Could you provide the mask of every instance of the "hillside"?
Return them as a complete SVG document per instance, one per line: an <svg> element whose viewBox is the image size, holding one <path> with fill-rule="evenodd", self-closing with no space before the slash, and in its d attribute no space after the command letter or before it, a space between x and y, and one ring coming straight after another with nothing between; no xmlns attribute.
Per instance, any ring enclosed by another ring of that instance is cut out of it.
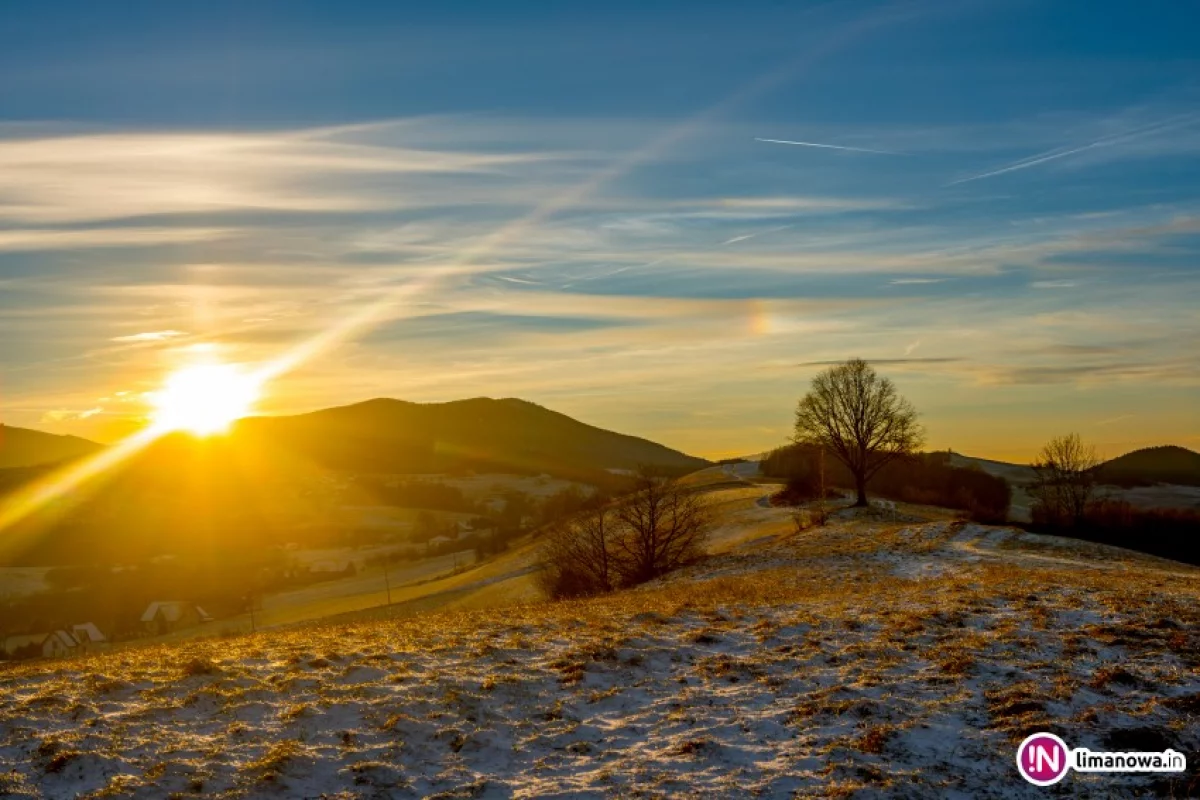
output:
<svg viewBox="0 0 1200 800"><path fill-rule="evenodd" d="M615 470L631 470L645 464L681 473L705 467L709 463L644 439L596 428L527 401L512 398L504 399L477 398L444 403L420 404L391 399L381 399L294 416L249 418L239 422L233 435L273 442L316 464L332 469L384 473L426 473L470 469L477 471L541 473L572 479L595 480Z"/></svg>
<svg viewBox="0 0 1200 800"><path fill-rule="evenodd" d="M57 435L29 429L0 424L0 469L29 467L63 461L91 454L101 449L101 445L79 437L67 435Z"/></svg>
<svg viewBox="0 0 1200 800"><path fill-rule="evenodd" d="M306 796L729 796L1044 797L1047 791L1023 783L1013 767L1014 746L1032 730L1056 731L1072 746L1121 750L1173 749L1194 755L1200 743L1200 647L1196 569L1109 548L954 521L938 510L904 506L896 522L855 510L842 511L828 527L795 532L786 511L759 502L774 486L729 486L737 472L723 469L710 496L721 514L720 548L698 565L641 589L583 601L500 606L490 589L529 580L522 556L505 556L484 576L460 575L483 593L472 609L416 613L410 604L378 609L392 618L355 617L234 637L125 649L78 659L14 665L0 674L0 724L20 732L0 740L0 793L63 799L90 792L149 798L174 792L249 797ZM1197 789L1194 771L1183 775L1068 775L1060 788L1075 796L1189 796Z"/></svg>
<svg viewBox="0 0 1200 800"><path fill-rule="evenodd" d="M1161 483L1189 486L1200 486L1200 453L1179 446L1160 446L1136 450L1104 463L1097 472L1101 483L1126 487L1143 486Z"/></svg>

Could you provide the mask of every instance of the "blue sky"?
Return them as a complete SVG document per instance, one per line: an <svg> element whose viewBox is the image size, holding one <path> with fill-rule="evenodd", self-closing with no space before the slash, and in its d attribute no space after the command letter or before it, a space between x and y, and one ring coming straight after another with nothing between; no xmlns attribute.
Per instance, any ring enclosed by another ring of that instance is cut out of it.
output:
<svg viewBox="0 0 1200 800"><path fill-rule="evenodd" d="M164 373L202 354L253 365L320 338L269 390L262 410L285 413L384 395L424 401L483 395L524 397L592 422L708 456L753 452L785 440L795 402L822 363L857 355L874 360L924 412L931 445L1002 458L1027 459L1046 437L1075 429L1110 455L1150 443L1200 444L1200 196L1200 8L1190 3L966 2L677 4L65 3L9 4L0 20L0 342L0 414L6 422L110 440L136 427Z"/></svg>

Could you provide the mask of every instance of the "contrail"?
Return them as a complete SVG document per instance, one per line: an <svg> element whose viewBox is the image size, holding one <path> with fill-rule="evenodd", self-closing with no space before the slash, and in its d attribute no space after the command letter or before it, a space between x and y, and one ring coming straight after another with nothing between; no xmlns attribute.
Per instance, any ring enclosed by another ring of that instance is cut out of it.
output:
<svg viewBox="0 0 1200 800"><path fill-rule="evenodd" d="M794 224L789 224L770 228L747 234L736 236L721 242L719 246L723 246L743 241L767 234L780 231L794 227Z"/></svg>
<svg viewBox="0 0 1200 800"><path fill-rule="evenodd" d="M849 151L875 154L890 155L907 155L899 152L837 145L800 141L772 139L755 137L755 141L780 144Z"/></svg>
<svg viewBox="0 0 1200 800"><path fill-rule="evenodd" d="M1189 124L1195 120L1195 114L1186 114L1119 134L1115 134L1103 137L1085 145L1068 149L1058 148L1017 161L1003 167L991 171L960 179L943 184L943 188L1016 171L1099 147L1109 146Z"/></svg>

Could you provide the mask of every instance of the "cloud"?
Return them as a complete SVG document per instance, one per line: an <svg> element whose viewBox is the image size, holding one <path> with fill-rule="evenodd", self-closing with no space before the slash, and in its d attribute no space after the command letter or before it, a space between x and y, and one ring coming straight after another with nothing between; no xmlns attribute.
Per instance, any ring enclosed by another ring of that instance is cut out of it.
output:
<svg viewBox="0 0 1200 800"><path fill-rule="evenodd" d="M230 229L181 227L117 227L113 228L57 228L0 230L0 251L10 252L145 246L216 241L231 234Z"/></svg>
<svg viewBox="0 0 1200 800"><path fill-rule="evenodd" d="M1044 280L1040 281L1035 281L1030 284L1031 287L1037 289L1050 289L1073 288L1079 285L1077 281L1063 280Z"/></svg>
<svg viewBox="0 0 1200 800"><path fill-rule="evenodd" d="M863 359L872 364L903 365L910 364L926 364L957 363L967 360L960 357L929 357L927 358L875 358ZM842 360L834 360L801 362L793 365L799 367L824 366L837 366L846 362Z"/></svg>
<svg viewBox="0 0 1200 800"><path fill-rule="evenodd" d="M422 149L395 142L386 145L345 142L330 138L327 132L310 130L269 133L126 133L0 139L0 218L19 222L54 223L105 220L168 214L207 213L222 211L345 212L404 207L428 202L428 197L413 197L413 189L428 188L429 176L466 175L502 176L508 171L565 156L543 152L499 153Z"/></svg>
<svg viewBox="0 0 1200 800"><path fill-rule="evenodd" d="M145 332L129 335L119 336L111 339L115 342L143 342L164 341L173 338L186 335L186 333L178 330L161 330Z"/></svg>
<svg viewBox="0 0 1200 800"><path fill-rule="evenodd" d="M55 423L86 420L98 414L103 413L103 408L97 406L85 410L75 411L64 409L58 409L45 412L41 418L41 422L46 423Z"/></svg>

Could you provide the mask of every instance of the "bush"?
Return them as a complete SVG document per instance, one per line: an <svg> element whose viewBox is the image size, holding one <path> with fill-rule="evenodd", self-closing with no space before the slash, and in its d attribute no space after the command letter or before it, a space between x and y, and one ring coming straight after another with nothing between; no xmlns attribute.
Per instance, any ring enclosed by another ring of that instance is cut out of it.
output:
<svg viewBox="0 0 1200 800"><path fill-rule="evenodd" d="M700 554L702 541L711 526L711 515L700 496L666 478L641 475L638 479L639 489L619 502L588 512L554 526L544 538L539 555L538 583L543 592L554 599L599 593L648 581L691 561Z"/></svg>

